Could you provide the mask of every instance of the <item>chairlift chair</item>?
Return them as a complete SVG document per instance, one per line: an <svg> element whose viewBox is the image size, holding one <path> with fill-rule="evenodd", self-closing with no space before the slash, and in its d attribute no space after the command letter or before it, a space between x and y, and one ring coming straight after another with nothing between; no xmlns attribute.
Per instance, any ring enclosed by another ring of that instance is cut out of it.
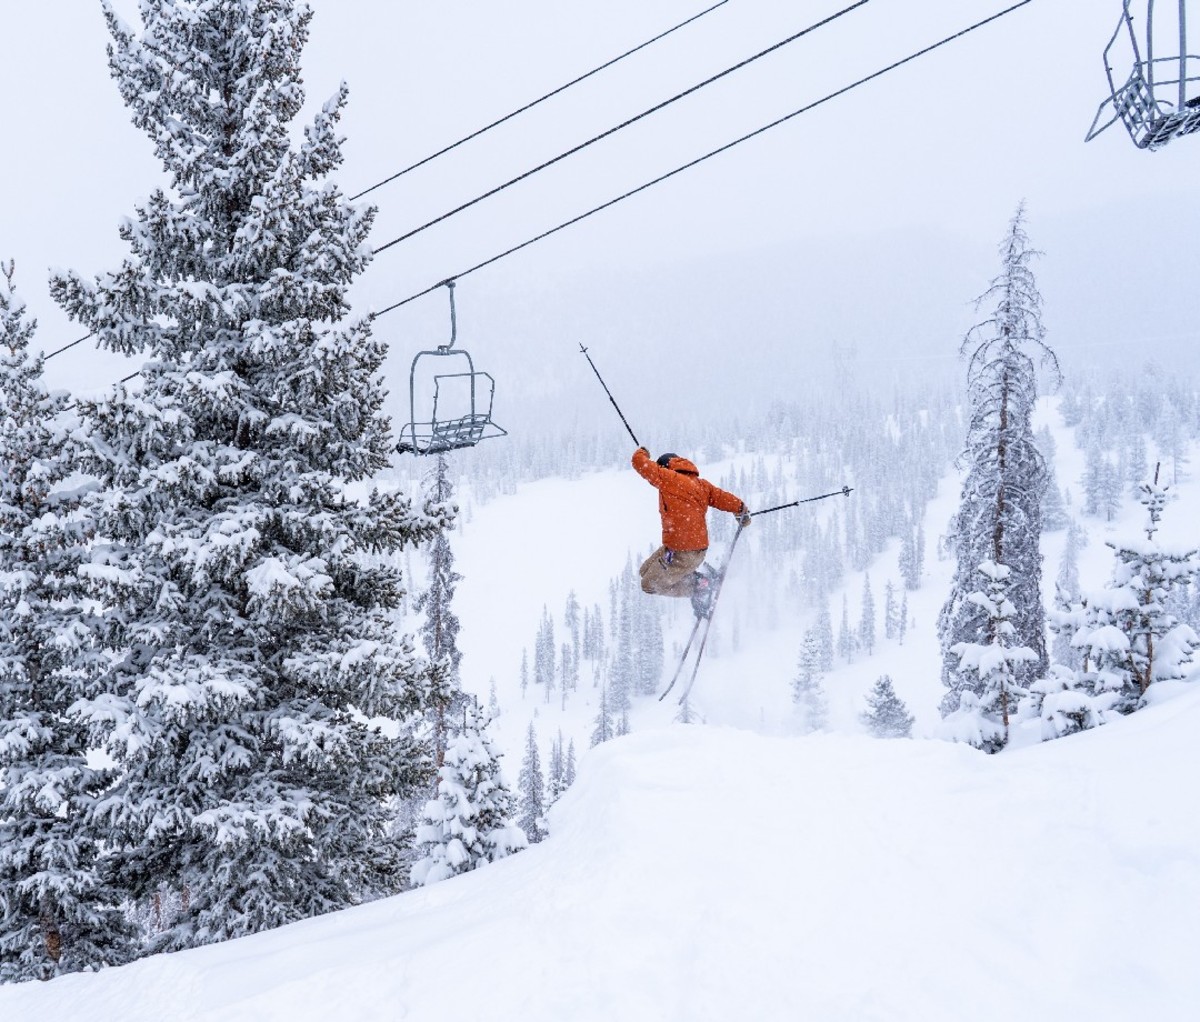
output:
<svg viewBox="0 0 1200 1022"><path fill-rule="evenodd" d="M1153 150L1163 147L1171 140L1200 130L1200 46L1192 40L1193 52L1189 52L1189 28L1185 0L1123 0L1122 18L1103 54L1111 93L1100 106L1086 137L1088 142L1118 120L1122 121L1138 148ZM1114 50L1126 46L1125 61L1132 55L1132 70L1124 81L1113 67ZM1135 4L1146 11L1140 25L1132 9ZM1111 103L1112 114L1101 123ZM1197 30L1195 24L1191 30L1193 40Z"/></svg>
<svg viewBox="0 0 1200 1022"><path fill-rule="evenodd" d="M495 384L490 374L476 370L471 355L464 349L454 347L457 337L454 291L455 281L445 282L450 294L451 334L449 342L434 349L420 351L414 358L410 370L410 420L401 427L397 449L401 453L428 455L474 447L481 440L507 435L492 419ZM423 408L431 408L428 420L423 417Z"/></svg>

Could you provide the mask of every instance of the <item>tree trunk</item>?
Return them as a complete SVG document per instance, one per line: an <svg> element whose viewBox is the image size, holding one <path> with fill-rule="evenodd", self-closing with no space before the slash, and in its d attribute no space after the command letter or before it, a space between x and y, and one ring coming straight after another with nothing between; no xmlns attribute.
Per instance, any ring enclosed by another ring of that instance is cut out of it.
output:
<svg viewBox="0 0 1200 1022"><path fill-rule="evenodd" d="M56 964L61 960L62 942L61 933L50 913L44 911L40 917L40 922L47 956Z"/></svg>

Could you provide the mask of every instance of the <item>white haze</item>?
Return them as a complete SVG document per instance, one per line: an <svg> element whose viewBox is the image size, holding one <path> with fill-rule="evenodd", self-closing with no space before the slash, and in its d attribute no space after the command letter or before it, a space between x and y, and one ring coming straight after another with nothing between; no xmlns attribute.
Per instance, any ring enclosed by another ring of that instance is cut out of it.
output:
<svg viewBox="0 0 1200 1022"><path fill-rule="evenodd" d="M855 374L900 382L959 372L953 357L976 295L996 269L995 246L1018 202L1026 199L1050 334L1068 368L1101 360L1167 358L1196 342L1193 241L1200 228L1192 191L1198 149L1187 140L1152 155L1135 149L1118 127L1086 146L1081 139L1104 92L1101 52L1117 21L1119 0L1038 0L995 23L460 282L460 340L498 381L496 418L528 431L577 415L593 421L612 414L577 348L584 343L614 381L634 423L697 410L721 419L776 401L779 381L830 370L833 344L856 352ZM542 0L454 5L316 0L305 75L310 106L322 102L344 77L351 87L343 186L352 194L705 7L699 0L563 5ZM1003 8L1000 0L874 0L836 23L382 255L354 291L357 307L378 309L406 297ZM61 0L53 4L6 4L0 73L12 150L0 168L0 256L18 259L18 285L41 324L38 344L50 351L82 334L55 309L46 292L47 268L66 265L91 273L117 266L124 253L116 225L161 179L147 140L129 125L105 63L106 27L93 0ZM383 243L839 9L845 4L734 0L702 20L503 127L369 196L381 208L374 243ZM445 292L436 292L379 320L377 328L394 346L388 373L396 416L403 416L409 360L448 332ZM130 365L87 344L48 363L52 384L90 391L130 372ZM115 0L118 13L135 22L134 0Z"/></svg>

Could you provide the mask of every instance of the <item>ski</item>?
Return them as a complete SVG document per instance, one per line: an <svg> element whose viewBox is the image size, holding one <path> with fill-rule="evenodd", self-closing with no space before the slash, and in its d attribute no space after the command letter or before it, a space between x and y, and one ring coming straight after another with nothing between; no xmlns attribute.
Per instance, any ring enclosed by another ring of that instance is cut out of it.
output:
<svg viewBox="0 0 1200 1022"><path fill-rule="evenodd" d="M691 675L677 702L681 706L685 703L696 680L698 673L700 664L706 644L710 628L706 625L704 632L693 666ZM710 626L711 622L711 615L706 621Z"/></svg>
<svg viewBox="0 0 1200 1022"><path fill-rule="evenodd" d="M662 701L675 685L682 671L687 659L688 654L699 630L701 624L704 619L697 617L694 624L684 649L678 665L670 682L664 691L659 695L658 700Z"/></svg>
<svg viewBox="0 0 1200 1022"><path fill-rule="evenodd" d="M680 705L685 701L695 682L707 640L712 620L728 568L738 541L745 527L739 526L723 565L715 577L709 612L705 618L697 617L690 635L672 679L659 698L661 702L675 685L685 665L694 640L703 626L703 632L689 680L679 700Z"/></svg>

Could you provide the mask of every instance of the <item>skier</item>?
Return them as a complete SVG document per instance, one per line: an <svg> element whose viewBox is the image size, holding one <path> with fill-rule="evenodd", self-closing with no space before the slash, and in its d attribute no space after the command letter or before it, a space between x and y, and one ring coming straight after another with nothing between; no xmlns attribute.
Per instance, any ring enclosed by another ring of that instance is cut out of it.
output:
<svg viewBox="0 0 1200 1022"><path fill-rule="evenodd" d="M701 478L693 462L674 453L663 454L655 462L646 447L639 447L632 457L632 465L637 472L659 491L659 507L662 523L662 545L640 567L641 586L645 593L675 597L690 597L696 617L705 618L710 614L715 574L703 564L708 544L706 517L709 506L737 515L740 528L749 525L751 514L741 499Z"/></svg>

